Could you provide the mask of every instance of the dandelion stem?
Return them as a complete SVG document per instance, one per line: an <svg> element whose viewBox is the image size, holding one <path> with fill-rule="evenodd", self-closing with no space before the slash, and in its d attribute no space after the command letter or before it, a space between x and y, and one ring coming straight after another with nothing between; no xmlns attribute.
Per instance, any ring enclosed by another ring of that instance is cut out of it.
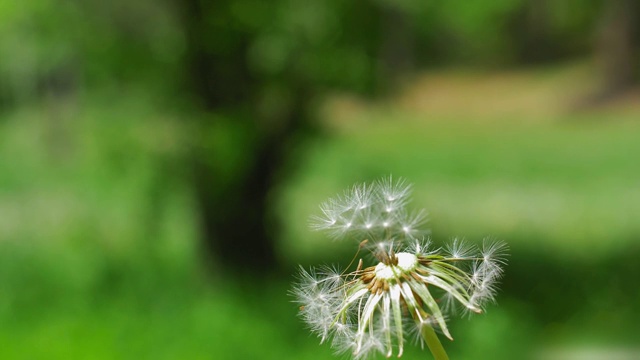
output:
<svg viewBox="0 0 640 360"><path fill-rule="evenodd" d="M437 335L432 327L427 325L428 326L422 326L421 331L420 330L422 336L433 355L435 360L449 360L449 359Z"/></svg>

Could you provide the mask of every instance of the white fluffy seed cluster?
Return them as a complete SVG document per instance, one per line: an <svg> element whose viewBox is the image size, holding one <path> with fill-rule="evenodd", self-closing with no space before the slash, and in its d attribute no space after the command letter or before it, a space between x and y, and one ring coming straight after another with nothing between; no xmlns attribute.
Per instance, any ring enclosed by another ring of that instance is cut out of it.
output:
<svg viewBox="0 0 640 360"><path fill-rule="evenodd" d="M497 282L502 275L507 247L502 243L486 241L479 247L454 239L446 248L435 248L423 237L424 231L417 226L424 220L423 211L409 215L405 208L411 188L402 180L395 182L390 177L373 184L355 186L342 196L321 204L322 215L313 219L313 228L328 231L333 238L365 236L375 245L370 249L379 262L364 268L361 263L355 271L348 272L328 267L306 270L302 266L292 292L300 306L300 315L312 331L321 338L321 342L329 341L337 353L350 353L354 359L361 359L378 352L390 358L395 352L399 358L409 337L422 342L425 327L435 328L445 336L452 339L446 323L447 317L461 310L465 313L481 313L484 305L494 300Z"/></svg>
<svg viewBox="0 0 640 360"><path fill-rule="evenodd" d="M416 239L424 236L429 232L419 227L426 221L426 212L423 210L412 212L407 211L406 207L411 193L411 185L401 179L395 182L389 177L371 184L363 184L355 185L341 196L336 197L322 203L320 207L322 215L311 217L311 229L327 231L332 238L341 239L348 237L353 237L362 239L367 238L374 241L380 241L392 237L396 240Z"/></svg>

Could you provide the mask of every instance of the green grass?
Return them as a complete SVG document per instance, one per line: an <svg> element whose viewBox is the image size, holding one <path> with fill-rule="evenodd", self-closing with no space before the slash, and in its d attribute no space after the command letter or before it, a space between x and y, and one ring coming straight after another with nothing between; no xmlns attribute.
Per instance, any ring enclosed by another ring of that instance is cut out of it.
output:
<svg viewBox="0 0 640 360"><path fill-rule="evenodd" d="M428 208L434 233L445 238L452 236L465 236L475 239L490 235L506 239L511 243L535 240L535 244L525 242L524 246L540 246L574 256L595 256L637 243L636 235L640 234L640 223L636 221L640 208L640 171L635 154L640 154L640 122L619 121L614 116L604 116L596 121L579 123L583 119L566 117L550 124L520 124L508 122L481 124L411 121L392 115L389 122L371 120L352 131L313 144L298 176L289 185L280 209L292 225L289 239L308 237L305 218L315 212L319 202L356 182L373 180L387 174L406 178L415 185L415 206ZM298 242L293 252L310 251L309 243ZM313 234L314 244L320 240Z"/></svg>

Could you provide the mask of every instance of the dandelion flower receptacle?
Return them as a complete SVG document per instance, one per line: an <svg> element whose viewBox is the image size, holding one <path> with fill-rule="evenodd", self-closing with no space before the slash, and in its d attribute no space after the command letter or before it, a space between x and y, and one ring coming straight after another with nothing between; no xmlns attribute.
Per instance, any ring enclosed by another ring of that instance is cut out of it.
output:
<svg viewBox="0 0 640 360"><path fill-rule="evenodd" d="M340 353L351 353L356 360L378 352L388 356L402 356L405 344L413 337L426 344L437 360L448 358L434 330L436 329L449 339L453 339L447 326L447 316L456 312L459 308L468 313L481 313L485 303L494 299L497 280L502 276L506 246L501 243L485 241L482 247L467 245L456 239L445 249L434 248L424 237L426 232L418 227L424 220L424 212L410 213L405 209L411 188L402 181L393 182L390 177L376 183L355 186L343 195L321 204L322 216L313 218L312 227L328 231L334 238L351 238L360 240L359 251L363 248L369 249L376 260L366 268L360 258L356 269L350 272L328 267L308 270L301 268L292 292L300 306L300 315L311 330L321 338L321 342L330 341L333 348Z"/></svg>

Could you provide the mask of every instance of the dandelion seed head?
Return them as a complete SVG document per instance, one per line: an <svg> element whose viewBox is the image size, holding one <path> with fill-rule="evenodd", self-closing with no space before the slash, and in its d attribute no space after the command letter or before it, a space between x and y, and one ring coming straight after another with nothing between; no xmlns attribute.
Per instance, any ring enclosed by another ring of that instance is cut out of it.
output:
<svg viewBox="0 0 640 360"><path fill-rule="evenodd" d="M429 233L422 226L426 220L425 210L413 211L407 208L412 187L401 179L395 180L390 176L374 183L355 185L343 194L320 204L321 214L311 218L312 229L325 231L335 239L355 239L358 244L358 250L367 248L375 262L367 264L360 258L354 271L342 271L335 267L324 267L307 270L300 268L297 282L291 292L300 307L300 315L311 331L321 339L321 343L327 341L337 353L350 354L353 359L364 359L376 353L389 357L395 353L401 357L407 338L415 336L422 345L423 331L429 326L452 340L447 324L448 318L459 310L467 314L482 312L487 303L495 300L497 284L503 273L507 248L503 243L485 240L480 247L470 245L455 237L444 249L433 247L430 240L424 237Z"/></svg>

